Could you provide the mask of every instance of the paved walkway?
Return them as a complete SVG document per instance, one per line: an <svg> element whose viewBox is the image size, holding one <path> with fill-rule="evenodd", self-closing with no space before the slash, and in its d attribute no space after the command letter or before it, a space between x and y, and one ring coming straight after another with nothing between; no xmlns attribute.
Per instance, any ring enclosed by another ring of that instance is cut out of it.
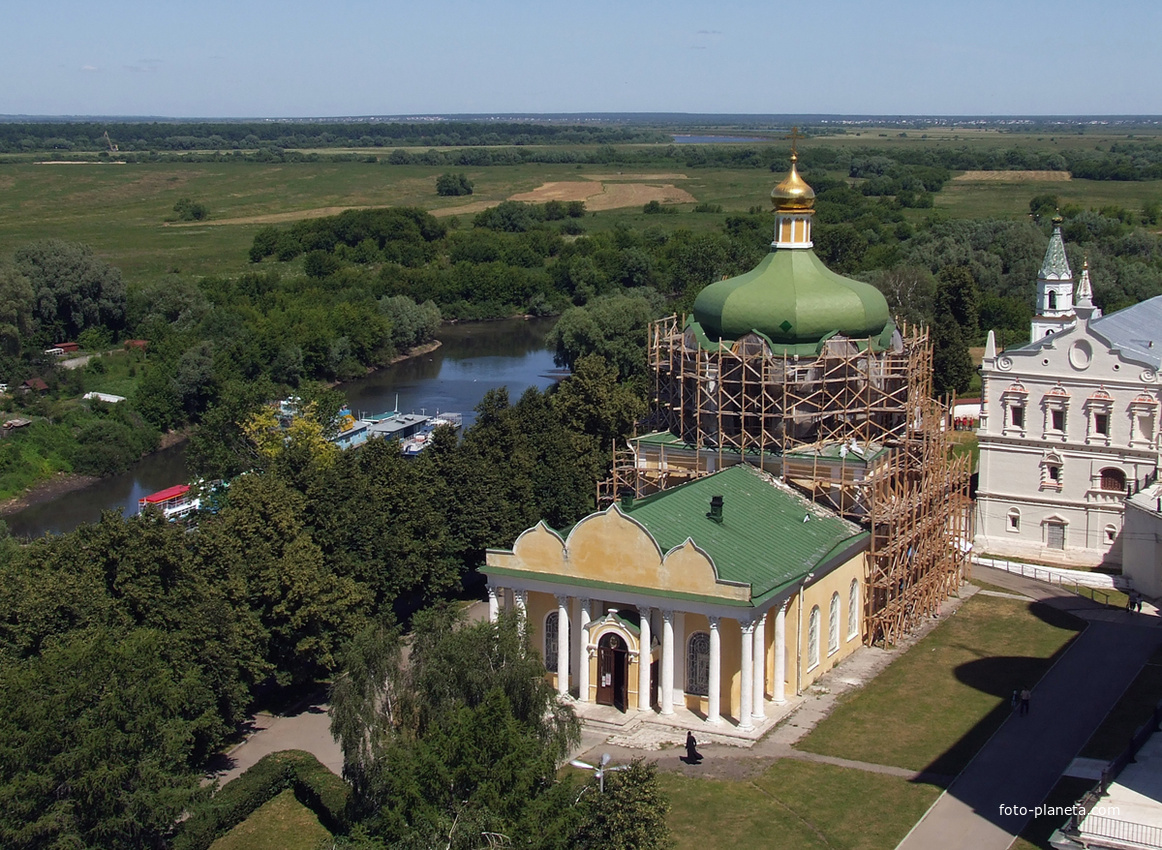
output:
<svg viewBox="0 0 1162 850"><path fill-rule="evenodd" d="M224 784L234 779L265 756L282 750L304 750L315 755L323 765L338 775L342 775L343 760L341 750L330 734L330 718L321 694L317 700L308 700L285 714L275 715L262 711L251 718L250 725L253 730L245 740L217 759L216 768L207 777L207 781L215 779Z"/></svg>
<svg viewBox="0 0 1162 850"><path fill-rule="evenodd" d="M1032 808L1040 804L1162 640L1162 618L1113 610L1041 583L987 568L976 568L974 578L1025 595L1087 620L1089 624L1033 690L1029 716L1012 715L999 729L899 846L899 850L960 850L1006 850L1032 816Z"/></svg>

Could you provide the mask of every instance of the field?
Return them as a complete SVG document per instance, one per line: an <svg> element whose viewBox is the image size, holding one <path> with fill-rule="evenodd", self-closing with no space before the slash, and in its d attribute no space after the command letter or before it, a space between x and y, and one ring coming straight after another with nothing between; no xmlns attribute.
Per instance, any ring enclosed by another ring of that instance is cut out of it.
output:
<svg viewBox="0 0 1162 850"><path fill-rule="evenodd" d="M596 165L527 165L459 168L362 162L228 163L43 164L28 158L13 158L0 165L0 258L31 240L51 237L86 243L121 270L131 285L172 273L187 276L240 273L247 268L247 252L257 228L369 206L417 205L442 217L457 216L462 226L474 212L504 200L584 199L591 214L583 223L588 231L605 230L617 224L701 230L719 228L726 215L765 205L776 176L764 168L629 169ZM965 175L948 183L935 199L936 210L954 217L1024 217L1032 196L1051 192L1066 202L1094 208L1112 204L1135 209L1162 195L1162 181L1138 182L1063 180L1056 173L996 172ZM865 145L889 150L903 146L1090 147L1126 138L1085 133L1050 137L985 131L927 132L922 136L867 130L860 133L813 139L805 143L857 148ZM435 177L447 170L463 171L476 189L472 196L446 199L435 195ZM725 213L669 216L642 216L641 205L655 199L689 213L695 203L721 204ZM173 204L184 196L208 205L211 219L194 223L173 223ZM355 152L383 157L383 148ZM914 210L911 216L922 219L930 211Z"/></svg>

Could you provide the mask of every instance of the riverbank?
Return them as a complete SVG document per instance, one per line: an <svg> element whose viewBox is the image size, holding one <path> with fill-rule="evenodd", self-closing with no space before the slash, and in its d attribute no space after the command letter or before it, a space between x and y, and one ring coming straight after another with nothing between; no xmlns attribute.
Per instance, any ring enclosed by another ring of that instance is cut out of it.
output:
<svg viewBox="0 0 1162 850"><path fill-rule="evenodd" d="M0 502L0 518L22 511L32 506L55 500L65 494L85 489L104 479L100 476L84 475L74 473L57 472L49 478L38 482L20 494ZM157 449L142 456L141 460L174 447L188 440L192 429L188 427L162 434Z"/></svg>
<svg viewBox="0 0 1162 850"><path fill-rule="evenodd" d="M11 515L32 506L54 500L65 494L86 488L100 481L102 477L60 472L37 483L19 495L0 502L0 517Z"/></svg>
<svg viewBox="0 0 1162 850"><path fill-rule="evenodd" d="M0 502L0 518L12 515L33 506L53 501L69 493L85 489L111 476L106 477L60 472L36 483L21 493ZM162 434L157 448L143 456L142 460L170 449L187 441L193 432L195 426L189 426ZM368 376L382 369L410 359L429 354L438 349L442 344L440 340L433 340L394 357L382 366L369 368ZM336 387L350 382L335 382L329 386Z"/></svg>

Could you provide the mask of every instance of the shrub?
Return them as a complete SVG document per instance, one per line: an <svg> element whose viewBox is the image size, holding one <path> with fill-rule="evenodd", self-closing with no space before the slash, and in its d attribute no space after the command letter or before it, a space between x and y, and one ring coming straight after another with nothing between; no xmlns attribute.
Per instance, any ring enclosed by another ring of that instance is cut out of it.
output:
<svg viewBox="0 0 1162 850"><path fill-rule="evenodd" d="M643 214L677 214L677 208L664 206L658 200L652 200L643 206Z"/></svg>
<svg viewBox="0 0 1162 850"><path fill-rule="evenodd" d="M463 173L458 174L446 173L437 177L436 186L437 194L441 196L454 196L471 195L473 191L473 185Z"/></svg>
<svg viewBox="0 0 1162 850"><path fill-rule="evenodd" d="M209 215L208 207L203 203L194 201L189 198L182 198L174 205L173 209L180 221L201 221L207 219Z"/></svg>
<svg viewBox="0 0 1162 850"><path fill-rule="evenodd" d="M324 827L334 834L346 832L347 827L345 811L350 787L320 763L314 755L299 749L273 753L263 758L239 777L226 785L213 797L196 807L189 818L180 825L172 845L175 850L207 850L213 842L250 816L253 812L287 788L291 788L297 800L315 813Z"/></svg>

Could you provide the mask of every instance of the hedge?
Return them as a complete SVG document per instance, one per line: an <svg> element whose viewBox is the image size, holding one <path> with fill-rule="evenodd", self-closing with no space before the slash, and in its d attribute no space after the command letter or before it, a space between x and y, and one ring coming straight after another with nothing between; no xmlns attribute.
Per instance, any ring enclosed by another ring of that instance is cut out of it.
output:
<svg viewBox="0 0 1162 850"><path fill-rule="evenodd" d="M291 788L297 800L315 813L324 827L335 835L347 832L345 812L350 789L346 783L320 763L314 755L300 750L287 750L267 755L233 781L223 786L217 794L194 809L187 820L180 824L172 845L173 850L207 850L213 842L250 816L253 812L287 788Z"/></svg>

